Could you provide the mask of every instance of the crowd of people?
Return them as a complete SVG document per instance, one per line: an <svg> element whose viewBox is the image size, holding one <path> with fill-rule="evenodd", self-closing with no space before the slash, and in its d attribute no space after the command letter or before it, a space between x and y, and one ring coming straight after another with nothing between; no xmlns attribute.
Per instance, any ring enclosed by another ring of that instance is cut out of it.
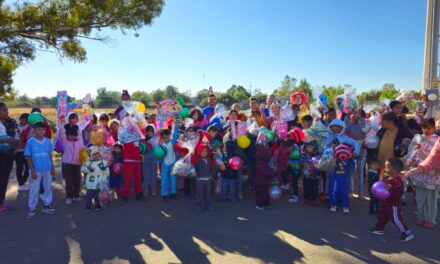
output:
<svg viewBox="0 0 440 264"><path fill-rule="evenodd" d="M236 203L247 195L255 195L255 208L263 211L269 209L271 200L278 199L282 192L289 193L288 202L294 204L300 201L309 206L328 205L329 210L335 213L340 207L345 214L350 214L350 199L368 200L364 192L368 190L369 214L377 214L378 221L371 233L381 235L387 222L392 221L400 232L402 241L409 241L415 236L402 220L402 205L414 198L418 211L416 224L428 228L436 226L437 198L440 188L440 157L439 120L424 117L425 106L419 100L412 116L406 104L413 99L407 98L379 104L375 107L359 105L348 93L336 99L336 109L329 107L326 98L322 95L312 103L300 92L292 94L290 102L283 104L272 95L268 96L266 102L259 102L254 98L249 98L249 110L242 111L239 104L232 104L230 111L218 103L214 94L210 94L206 108L184 109L178 99L167 100L167 104L154 104L157 108L156 114L145 114L145 109L130 101L130 94L124 90L122 94L122 104L114 113L90 114L87 118L74 110L53 123L43 116L38 108L20 115L17 122L9 116L7 104L0 102L0 215L13 209L4 203L8 181L15 160L18 191L29 191L28 218L36 217L39 199L43 204L42 213L51 214L56 212L52 205L52 182L55 172L53 150L61 155L62 177L65 188L65 205L70 205L74 202L84 202L84 211L99 210L113 197L122 205L128 203L133 192L136 200L143 201L149 196L160 195L165 202L181 197L187 200L196 195L195 211L214 210L213 201ZM384 189L375 186L380 181ZM376 195L379 190L386 195Z"/></svg>

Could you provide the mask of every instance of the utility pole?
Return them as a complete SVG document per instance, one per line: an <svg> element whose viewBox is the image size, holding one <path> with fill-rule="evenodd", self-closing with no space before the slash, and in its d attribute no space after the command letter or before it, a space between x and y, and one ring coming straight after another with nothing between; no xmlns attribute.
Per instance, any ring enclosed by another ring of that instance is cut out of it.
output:
<svg viewBox="0 0 440 264"><path fill-rule="evenodd" d="M438 98L440 85L439 68L439 51L438 53L440 37L439 36L439 32L440 0L427 0L426 28L425 35L424 67L423 71L422 92L426 97L427 112L426 115L427 118L438 116L439 102Z"/></svg>

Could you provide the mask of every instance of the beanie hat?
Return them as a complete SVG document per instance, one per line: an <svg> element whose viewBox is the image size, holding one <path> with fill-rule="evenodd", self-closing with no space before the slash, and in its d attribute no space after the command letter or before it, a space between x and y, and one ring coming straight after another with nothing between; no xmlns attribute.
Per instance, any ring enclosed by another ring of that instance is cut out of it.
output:
<svg viewBox="0 0 440 264"><path fill-rule="evenodd" d="M334 153L337 160L344 161L348 160L349 159L352 152L350 148L350 147L345 144L341 144L337 146L336 147Z"/></svg>
<svg viewBox="0 0 440 264"><path fill-rule="evenodd" d="M90 156L92 156L97 153L101 154L100 150L99 148L95 146L90 146L88 150L89 150Z"/></svg>
<svg viewBox="0 0 440 264"><path fill-rule="evenodd" d="M300 128L296 127L293 128L293 129L288 132L288 134L292 140L296 143L298 143L304 141L305 136L303 132Z"/></svg>

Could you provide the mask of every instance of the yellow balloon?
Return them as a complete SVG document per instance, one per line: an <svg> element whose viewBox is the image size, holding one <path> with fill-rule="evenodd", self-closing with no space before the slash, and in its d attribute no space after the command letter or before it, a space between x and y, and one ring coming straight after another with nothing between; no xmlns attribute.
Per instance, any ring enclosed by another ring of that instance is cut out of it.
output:
<svg viewBox="0 0 440 264"><path fill-rule="evenodd" d="M248 147L249 147L250 143L251 143L249 138L245 135L240 135L242 136L238 136L237 141L237 145L238 143L239 147L244 149Z"/></svg>
<svg viewBox="0 0 440 264"><path fill-rule="evenodd" d="M137 108L137 112L144 113L145 109L146 109L145 105L143 103L139 103Z"/></svg>
<svg viewBox="0 0 440 264"><path fill-rule="evenodd" d="M83 147L85 148L81 148L81 150L79 152L79 159L83 162L84 162L88 161L89 157L88 155L88 151L87 148Z"/></svg>

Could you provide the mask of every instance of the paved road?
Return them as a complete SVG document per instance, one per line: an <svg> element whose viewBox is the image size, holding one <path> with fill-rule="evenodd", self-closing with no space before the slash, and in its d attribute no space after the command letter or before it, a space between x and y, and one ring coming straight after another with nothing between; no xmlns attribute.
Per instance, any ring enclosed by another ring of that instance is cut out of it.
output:
<svg viewBox="0 0 440 264"><path fill-rule="evenodd" d="M56 215L50 216L39 213L33 220L26 219L27 192L18 193L15 181L12 177L7 199L16 209L12 214L0 217L0 263L173 263L376 263L440 263L440 228L429 230L415 226L414 204L404 207L406 221L415 233L415 239L407 243L403 243L398 240L399 234L391 224L386 227L384 237L372 235L366 231L375 224L375 218L368 215L367 202L353 201L351 215L344 215L340 212L332 214L323 207L315 208L298 204L292 205L287 202L287 195L274 202L270 210L263 212L256 210L253 205L253 196L249 194L237 204L217 204L214 211L198 213L194 211L194 201L180 200L165 202L156 196L144 202L130 201L126 206L112 205L103 212L83 212L83 203L77 203L70 206L64 205L63 192L59 183L55 182L54 187Z"/></svg>

